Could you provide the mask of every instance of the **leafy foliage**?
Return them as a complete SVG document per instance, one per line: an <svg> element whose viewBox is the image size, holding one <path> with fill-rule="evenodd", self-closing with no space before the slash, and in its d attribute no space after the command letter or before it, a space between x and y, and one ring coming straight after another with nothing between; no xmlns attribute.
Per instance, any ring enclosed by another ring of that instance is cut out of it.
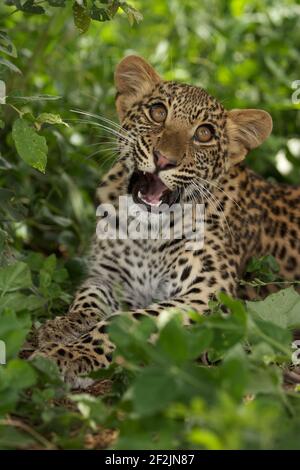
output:
<svg viewBox="0 0 300 470"><path fill-rule="evenodd" d="M249 449L258 448L299 448L297 433L299 429L299 396L295 391L282 389L282 371L291 361L291 334L286 327L300 325L300 311L294 308L300 301L300 296L291 288L273 295L273 305L279 305L284 295L287 324L282 324L282 310L277 307L272 316L268 315L271 299L259 302L250 302L247 306L222 294L210 317L193 317L197 321L188 329L183 329L180 312L165 313L158 322L146 318L139 324L126 316L115 319L110 328L110 336L116 344L115 361L109 370L92 373L95 379L112 379L112 390L103 399L84 393L72 395L61 381L55 366L45 358L37 358L29 363L15 357L30 327L29 312L12 305L10 310L5 308L1 314L1 336L8 346L8 365L0 368L0 417L0 446L4 448L33 446L37 448L77 448L87 444L87 435L97 436L103 428L118 429L120 434L113 448L124 449L149 448ZM31 285L29 273L25 276L28 281L20 283L20 273L25 269L22 263L2 272L9 290L17 286L27 288ZM210 362L210 368L196 361L205 352ZM46 272L53 271L53 258L46 260ZM29 418L34 427L19 425ZM6 417L8 412L14 416L12 422ZM222 304L231 312L223 314ZM154 333L157 339L149 342Z"/></svg>
<svg viewBox="0 0 300 470"><path fill-rule="evenodd" d="M67 8L70 3L72 4L72 8L74 23L80 32L83 33L88 30L92 19L98 21L108 21L112 19L120 9L126 13L130 24L141 21L142 15L134 8L126 2L122 0L76 0L69 2L65 0L45 0L42 2L39 0L5 0L6 4L11 6L14 5L17 11L33 14L45 14L47 11L47 7L62 8ZM42 7L41 3L45 3Z"/></svg>
<svg viewBox="0 0 300 470"><path fill-rule="evenodd" d="M104 384L88 393L73 393L61 382L57 368L43 357L29 362L17 356L28 332L46 318L64 313L71 299L71 294L85 271L81 258L87 247L94 223L93 197L97 183L114 158L107 134L99 125L103 116L114 119L113 67L126 53L135 52L149 59L165 78L186 81L202 86L220 99L226 108L255 107L267 109L274 117L273 137L248 157L248 164L264 176L282 182L299 183L300 156L299 133L299 103L293 102L300 42L299 5L291 0L254 2L213 0L180 2L176 0L138 2L128 1L5 0L0 7L0 339L5 342L7 365L0 365L0 448L95 448L109 445L119 449L152 448L246 449L259 448L299 448L299 386L283 387L283 376L292 356L292 329L299 328L299 296L292 287L282 284L274 259L269 256L250 262L246 281L256 288L274 281L284 289L262 301L242 303L223 295L211 306L212 314L204 318L194 318L195 324L188 329L182 328L180 312L166 313L157 324L147 319L138 326L126 317L117 319L111 326L111 335L117 346L114 363L110 369L93 374ZM72 109L97 114L99 120L73 113ZM104 430L110 430L110 441L105 441ZM103 385L113 382L109 390ZM155 334L155 343L148 341Z"/></svg>

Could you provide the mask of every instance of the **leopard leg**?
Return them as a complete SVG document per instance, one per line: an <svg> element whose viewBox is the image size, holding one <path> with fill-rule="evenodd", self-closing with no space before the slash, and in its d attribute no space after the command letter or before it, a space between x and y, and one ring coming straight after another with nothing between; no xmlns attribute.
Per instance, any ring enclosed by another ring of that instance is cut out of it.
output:
<svg viewBox="0 0 300 470"><path fill-rule="evenodd" d="M64 342L51 342L44 344L44 346L34 352L30 357L30 360L37 356L44 356L54 361L59 368L63 379L74 388L84 388L92 384L94 380L80 376L90 373L90 371L108 367L112 359L112 354L114 350L114 346L109 339L107 332L108 321L102 320L92 327L86 332L68 343Z"/></svg>
<svg viewBox="0 0 300 470"><path fill-rule="evenodd" d="M89 331L73 340L66 343L61 342L55 343L50 343L34 353L33 357L40 354L44 355L55 361L60 369L64 379L74 387L81 386L90 385L90 382L83 382L80 375L85 375L94 370L108 367L112 360L112 354L115 348L108 335L107 330L110 320L118 314L118 313L93 325ZM136 322L145 316L158 317L165 309L174 308L180 310L183 314L183 324L190 325L190 317L186 312L192 310L202 314L208 302L213 296L215 291L212 287L195 284L192 293L180 296L164 302L154 303L143 309L137 309L129 313ZM230 292L231 282L227 281L219 284L221 289Z"/></svg>
<svg viewBox="0 0 300 470"><path fill-rule="evenodd" d="M97 278L88 278L78 291L68 313L64 316L60 316L46 322L36 331L37 339L37 344L40 349L47 343L56 343L67 344L86 332L94 325L102 319L107 317L119 309L120 305L119 301L114 293L112 286L105 285L105 283Z"/></svg>

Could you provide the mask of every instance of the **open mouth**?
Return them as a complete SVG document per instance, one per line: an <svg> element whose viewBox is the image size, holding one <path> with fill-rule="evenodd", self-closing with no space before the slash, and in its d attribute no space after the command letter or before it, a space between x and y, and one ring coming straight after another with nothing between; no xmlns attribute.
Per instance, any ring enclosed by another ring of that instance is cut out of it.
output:
<svg viewBox="0 0 300 470"><path fill-rule="evenodd" d="M138 171L133 173L130 181L128 191L132 194L134 202L140 204L144 204L148 210L155 209L159 210L164 203L170 206L179 201L179 193L177 189L173 191L168 188L161 180L158 174Z"/></svg>

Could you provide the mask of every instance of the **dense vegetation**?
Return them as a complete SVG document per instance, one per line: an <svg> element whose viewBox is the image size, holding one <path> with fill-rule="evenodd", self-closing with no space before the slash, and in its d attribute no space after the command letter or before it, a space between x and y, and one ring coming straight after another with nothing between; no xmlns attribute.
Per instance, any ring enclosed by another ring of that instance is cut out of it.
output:
<svg viewBox="0 0 300 470"><path fill-rule="evenodd" d="M113 77L114 65L127 53L134 52L146 57L166 79L174 79L200 85L219 98L227 108L256 107L267 109L274 118L274 132L265 144L249 156L248 164L265 177L291 183L300 182L299 87L300 6L292 0L202 0L123 1L107 0L7 0L0 5L0 337L6 344L7 365L0 365L0 448L127 448L197 448L201 449L300 448L300 387L291 383L297 379L296 370L288 373L286 369L291 362L293 329L300 326L300 298L291 285L263 301L246 303L222 296L211 306L212 315L201 319L187 332L180 325L180 312L162 318L158 325L147 319L138 328L127 318L122 318L112 324L111 335L117 345L116 360L109 370L96 374L100 382L87 393L71 393L61 381L55 367L42 357L29 363L17 356L30 327L65 311L84 270L83 256L94 228L95 211L93 199L96 186L113 159L105 131L96 124L100 121L71 111L75 109L115 119ZM278 278L272 257L252 261L248 278L256 287ZM157 344L151 344L146 340L155 330L158 335ZM221 305L227 306L231 314L223 316ZM203 355L201 366L194 359ZM284 377L292 384L283 386Z"/></svg>

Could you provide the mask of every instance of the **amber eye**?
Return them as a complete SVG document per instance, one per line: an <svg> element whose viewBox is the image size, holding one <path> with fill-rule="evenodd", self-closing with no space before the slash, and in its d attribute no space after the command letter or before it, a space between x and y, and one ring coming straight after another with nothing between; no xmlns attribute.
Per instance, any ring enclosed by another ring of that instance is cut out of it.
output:
<svg viewBox="0 0 300 470"><path fill-rule="evenodd" d="M209 142L212 138L214 134L214 130L212 126L210 125L202 125L197 128L194 136L196 141L207 143L205 142Z"/></svg>
<svg viewBox="0 0 300 470"><path fill-rule="evenodd" d="M156 104L153 104L150 108L149 112L151 117L155 122L160 123L164 122L167 116L167 111L166 107L162 104L160 103Z"/></svg>

